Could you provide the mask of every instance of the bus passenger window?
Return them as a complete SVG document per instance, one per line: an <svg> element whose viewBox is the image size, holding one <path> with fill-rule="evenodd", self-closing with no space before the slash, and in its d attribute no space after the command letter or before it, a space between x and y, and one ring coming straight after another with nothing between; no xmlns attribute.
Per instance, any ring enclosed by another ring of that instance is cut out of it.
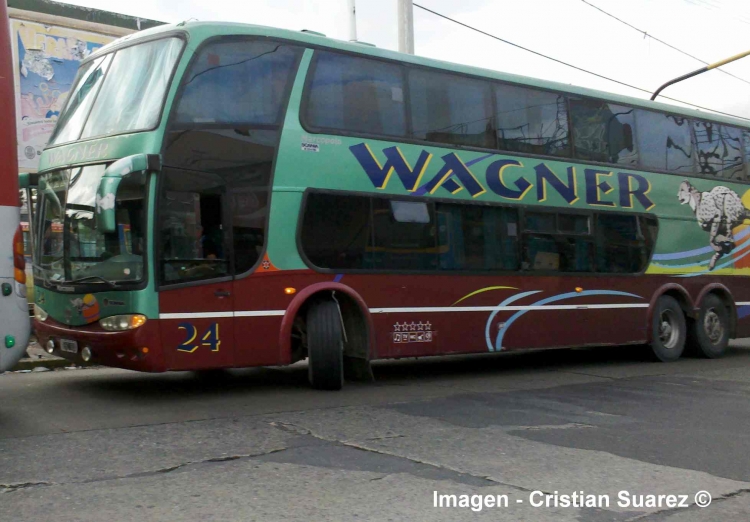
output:
<svg viewBox="0 0 750 522"><path fill-rule="evenodd" d="M687 174L693 173L695 156L693 149L690 126L687 118L642 110L636 110L636 136L640 159L640 166L649 169L654 169Z"/></svg>
<svg viewBox="0 0 750 522"><path fill-rule="evenodd" d="M511 208L476 205L467 205L436 203L436 211L439 233L440 270L486 271L499 270L518 270L517 222L517 211Z"/></svg>
<svg viewBox="0 0 750 522"><path fill-rule="evenodd" d="M525 216L525 227L523 243L524 262L522 267L527 270L535 270L569 272L593 272L593 239L591 235L590 219L588 215L544 212L527 212Z"/></svg>
<svg viewBox="0 0 750 522"><path fill-rule="evenodd" d="M398 270L431 271L438 269L438 253L437 234L433 205L425 202L396 202L381 198L372 198L373 230L373 246L371 250L371 260L374 267L379 269ZM392 203L418 206L419 210L395 213L398 205L394 207ZM427 219L415 219L411 217L419 214Z"/></svg>
<svg viewBox="0 0 750 522"><path fill-rule="evenodd" d="M652 253L656 238L656 220L650 217L604 213L597 215L596 264L596 272L607 273L639 273L645 269Z"/></svg>
<svg viewBox="0 0 750 522"><path fill-rule="evenodd" d="M568 117L565 97L559 94L522 87L498 84L494 86L497 110L497 147L502 150L554 156L570 156Z"/></svg>
<svg viewBox="0 0 750 522"><path fill-rule="evenodd" d="M315 54L312 70L312 77L308 88L304 120L315 128L332 129L356 133L367 133L379 135L402 136L406 135L406 118L402 67L388 63L318 50Z"/></svg>
<svg viewBox="0 0 750 522"><path fill-rule="evenodd" d="M742 140L740 130L733 127L695 120L693 125L698 164L698 173L730 179L742 178Z"/></svg>
<svg viewBox="0 0 750 522"><path fill-rule="evenodd" d="M598 101L570 98L570 106L573 134L573 141L575 145L575 158L624 165L636 165L638 157L633 141L634 113L633 108Z"/></svg>
<svg viewBox="0 0 750 522"><path fill-rule="evenodd" d="M409 71L410 104L412 115L412 134L414 138L443 143L488 148L495 148L495 135L492 107L490 83L466 77L418 69Z"/></svg>
<svg viewBox="0 0 750 522"><path fill-rule="evenodd" d="M313 265L326 269L360 269L368 267L367 258L373 254L370 246L372 241L371 212L370 197L350 196L316 193L310 193L307 198L300 235L300 243L303 253Z"/></svg>
<svg viewBox="0 0 750 522"><path fill-rule="evenodd" d="M287 88L292 80L298 58L301 53L299 48L273 41L221 41L203 46L183 81L183 92L178 105L176 120L177 125L192 124L279 124Z"/></svg>
<svg viewBox="0 0 750 522"><path fill-rule="evenodd" d="M166 284L222 277L229 274L223 224L224 190L224 183L221 177L212 174L165 169L162 179L161 196L159 202L160 207L161 253L161 269L162 281Z"/></svg>

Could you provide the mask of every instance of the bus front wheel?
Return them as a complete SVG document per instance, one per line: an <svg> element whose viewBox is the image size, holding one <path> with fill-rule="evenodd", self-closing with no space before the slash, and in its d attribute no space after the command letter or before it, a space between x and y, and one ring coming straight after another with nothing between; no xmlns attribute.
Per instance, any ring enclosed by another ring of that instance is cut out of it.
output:
<svg viewBox="0 0 750 522"><path fill-rule="evenodd" d="M653 313L651 349L654 357L658 360L664 362L676 361L683 353L685 346L687 329L685 316L678 302L670 296L664 295L657 300Z"/></svg>
<svg viewBox="0 0 750 522"><path fill-rule="evenodd" d="M313 388L324 390L338 390L342 388L344 379L343 362L343 336L340 313L335 302L331 301L320 301L310 305L307 316L308 379Z"/></svg>
<svg viewBox="0 0 750 522"><path fill-rule="evenodd" d="M697 318L693 321L689 339L689 346L692 353L708 358L717 358L724 355L728 347L730 328L729 310L723 301L714 294L708 294L702 301Z"/></svg>

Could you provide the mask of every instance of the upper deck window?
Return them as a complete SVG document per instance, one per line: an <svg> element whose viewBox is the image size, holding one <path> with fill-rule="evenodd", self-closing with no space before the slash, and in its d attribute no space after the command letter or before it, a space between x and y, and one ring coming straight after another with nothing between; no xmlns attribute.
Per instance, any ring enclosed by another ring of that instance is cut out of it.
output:
<svg viewBox="0 0 750 522"><path fill-rule="evenodd" d="M633 132L634 122L634 108L599 101L570 98L570 107L576 158L623 165L633 165L637 164L638 155L635 149Z"/></svg>
<svg viewBox="0 0 750 522"><path fill-rule="evenodd" d="M694 171L695 158L690 129L690 122L687 118L643 110L636 110L636 133L640 157L641 167L688 174Z"/></svg>
<svg viewBox="0 0 750 522"><path fill-rule="evenodd" d="M742 141L741 131L736 128L715 123L695 120L693 124L696 147L698 158L698 173L730 179L743 178Z"/></svg>
<svg viewBox="0 0 750 522"><path fill-rule="evenodd" d="M413 137L429 141L487 148L495 148L495 136L490 84L482 81L460 76L419 69L413 69L409 74L410 103L412 113Z"/></svg>
<svg viewBox="0 0 750 522"><path fill-rule="evenodd" d="M115 53L103 85L95 103L81 137L85 138L153 128L157 125L172 72L182 46L182 40L175 38L167 38L129 47Z"/></svg>
<svg viewBox="0 0 750 522"><path fill-rule="evenodd" d="M71 92L71 97L60 117L56 130L50 141L50 146L87 138L153 129L158 123L169 82L183 44L181 38L171 37L138 44L116 51L82 66L76 85Z"/></svg>
<svg viewBox="0 0 750 522"><path fill-rule="evenodd" d="M508 85L495 85L497 113L497 126L498 146L501 150L558 156L570 156L569 140L568 119L565 97L561 94Z"/></svg>
<svg viewBox="0 0 750 522"><path fill-rule="evenodd" d="M316 51L306 110L306 120L314 127L380 135L401 136L406 135L406 122L405 99L403 76L401 67L383 62L322 51Z"/></svg>
<svg viewBox="0 0 750 522"><path fill-rule="evenodd" d="M112 58L112 53L82 65L78 72L74 87L70 93L65 108L59 118L54 132L49 141L50 145L69 142L78 139L94 102Z"/></svg>
<svg viewBox="0 0 750 522"><path fill-rule="evenodd" d="M176 124L251 124L270 125L279 124L285 98L301 52L299 48L277 42L245 41L221 41L206 45L194 60L189 71L183 79L183 92L177 109Z"/></svg>

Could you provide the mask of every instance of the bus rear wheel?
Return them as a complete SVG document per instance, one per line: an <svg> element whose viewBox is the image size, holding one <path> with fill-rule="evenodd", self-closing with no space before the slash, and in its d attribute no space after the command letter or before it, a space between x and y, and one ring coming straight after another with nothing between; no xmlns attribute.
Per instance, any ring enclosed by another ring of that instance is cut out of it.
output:
<svg viewBox="0 0 750 522"><path fill-rule="evenodd" d="M690 352L708 358L717 358L723 356L726 352L729 340L729 311L724 302L714 294L708 294L702 301L697 318L692 322L689 342Z"/></svg>
<svg viewBox="0 0 750 522"><path fill-rule="evenodd" d="M338 390L342 388L344 379L343 358L343 335L340 314L336 302L326 300L317 302L311 305L307 313L308 378L310 383L313 388L324 390Z"/></svg>
<svg viewBox="0 0 750 522"><path fill-rule="evenodd" d="M652 323L652 335L651 348L653 356L658 360L664 362L676 361L683 353L685 346L687 329L685 317L679 304L674 298L665 295L660 297L657 301L654 309Z"/></svg>

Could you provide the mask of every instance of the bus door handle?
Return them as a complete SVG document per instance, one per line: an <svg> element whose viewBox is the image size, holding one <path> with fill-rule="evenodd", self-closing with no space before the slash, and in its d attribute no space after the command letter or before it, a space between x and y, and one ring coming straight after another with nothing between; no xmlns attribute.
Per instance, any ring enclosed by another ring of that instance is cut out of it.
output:
<svg viewBox="0 0 750 522"><path fill-rule="evenodd" d="M223 298L228 297L231 295L229 291L221 290L216 290L214 293L215 296L219 298Z"/></svg>

